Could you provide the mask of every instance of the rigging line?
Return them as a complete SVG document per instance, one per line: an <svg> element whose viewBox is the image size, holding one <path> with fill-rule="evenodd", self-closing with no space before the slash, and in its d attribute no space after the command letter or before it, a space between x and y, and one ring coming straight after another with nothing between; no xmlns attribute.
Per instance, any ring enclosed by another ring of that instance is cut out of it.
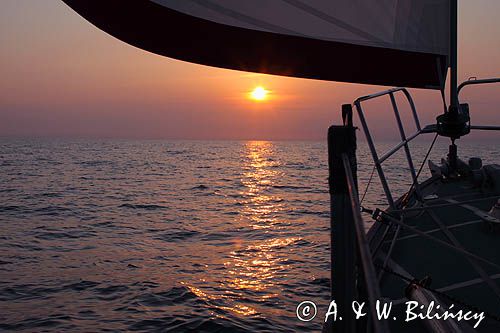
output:
<svg viewBox="0 0 500 333"><path fill-rule="evenodd" d="M444 113L446 113L448 109L445 96L444 88L440 89L440 92L443 104L444 109Z"/></svg>
<svg viewBox="0 0 500 333"><path fill-rule="evenodd" d="M398 213L416 211L420 211L440 208L444 208L454 206L460 206L471 203L475 203L483 201L492 200L497 200L500 196L496 195L495 196L491 196L480 198L472 199L454 203L455 202L449 202L450 198L445 196L437 199L426 201L426 203L440 201L447 201L450 203L442 204L429 205L420 207L410 208L394 210L391 210L392 213ZM470 192L464 195L470 195Z"/></svg>
<svg viewBox="0 0 500 333"><path fill-rule="evenodd" d="M370 175L369 180L365 188L364 192L360 201L360 205L362 205L363 202L367 193L373 178L376 167L374 163L374 165Z"/></svg>
<svg viewBox="0 0 500 333"><path fill-rule="evenodd" d="M427 160L431 152L438 137L438 136L437 132L430 146L422 163L417 174L417 180L420 175Z"/></svg>
<svg viewBox="0 0 500 333"><path fill-rule="evenodd" d="M437 68L437 72L440 83L441 88L440 89L440 93L442 100L444 109L444 113L446 113L448 108L446 103L445 92L444 93L445 85L445 81L442 74L441 69L441 61L439 57L438 56L436 60Z"/></svg>
<svg viewBox="0 0 500 333"><path fill-rule="evenodd" d="M387 224L386 226L385 224L385 229L383 232L381 239L375 247L374 251L372 251L372 260L373 260L382 246L383 245L388 233L392 227L390 226L392 225Z"/></svg>
<svg viewBox="0 0 500 333"><path fill-rule="evenodd" d="M229 8L220 5L208 0L190 0L193 2L201 6L219 13L220 14L227 16L245 23L271 31L287 34L297 35L306 37L305 35L295 31L287 29L277 25L269 23L247 15L233 10Z"/></svg>
<svg viewBox="0 0 500 333"><path fill-rule="evenodd" d="M377 209L375 213L381 217L385 218L394 224L399 225L405 229L409 230L421 236L426 239L430 240L443 246L453 251L472 258L487 264L500 270L500 265L490 261L480 256L465 250L461 248L457 248L457 247L436 237L434 237L414 227L401 222L390 214L384 211Z"/></svg>
<svg viewBox="0 0 500 333"><path fill-rule="evenodd" d="M434 211L426 211L431 218L438 226L448 239L458 248L466 249L465 248L442 221L439 218ZM470 258L466 256L466 259L480 276L496 295L500 300L500 291L499 289L493 280L489 278L489 276L481 266Z"/></svg>
<svg viewBox="0 0 500 333"><path fill-rule="evenodd" d="M386 267L389 261L393 251L394 247L399 235L401 228L401 226L398 226L393 236L390 246L383 263L383 267ZM380 282L383 276L383 272L382 270L379 274L378 279L379 283ZM404 217L401 217L402 221Z"/></svg>
<svg viewBox="0 0 500 333"><path fill-rule="evenodd" d="M392 270L392 269L386 267L382 267L379 263L374 265L388 273L400 278L405 281L411 284L414 284L430 292L434 293L439 296L441 296L449 300L455 304L459 304L465 307L478 312L483 312L485 316L496 321L500 322L500 317L497 316L485 311L478 307L474 305L469 304L463 301L445 293L427 286L416 279L412 279Z"/></svg>
<svg viewBox="0 0 500 333"><path fill-rule="evenodd" d="M480 284L485 283L483 282L485 281L480 278L476 278L467 281L454 283L443 287L440 287L438 290L443 292L448 291L452 291L454 290L463 288ZM495 274L488 276L493 280L495 280L500 279L500 274Z"/></svg>
<svg viewBox="0 0 500 333"><path fill-rule="evenodd" d="M353 26L345 22L323 12L299 0L282 0L290 5L300 9L316 17L350 32L369 41L384 42L383 40L371 34Z"/></svg>
<svg viewBox="0 0 500 333"><path fill-rule="evenodd" d="M421 164L418 172L415 179L412 183L409 190L408 191L405 195L403 200L401 201L407 203L407 201L411 192L416 185L417 187L417 182L419 177L428 158L431 152L438 137L438 133L436 133L432 142L426 154L424 159Z"/></svg>
<svg viewBox="0 0 500 333"><path fill-rule="evenodd" d="M483 220L479 219L475 220L474 220L462 223L449 225L448 226L449 229L452 229L473 224L475 224L483 222ZM413 238L419 237L419 235L413 234L411 235L399 237L398 240L405 240ZM428 230L424 232L427 234L435 233L441 231L441 229L439 228ZM390 241L385 241L386 244Z"/></svg>

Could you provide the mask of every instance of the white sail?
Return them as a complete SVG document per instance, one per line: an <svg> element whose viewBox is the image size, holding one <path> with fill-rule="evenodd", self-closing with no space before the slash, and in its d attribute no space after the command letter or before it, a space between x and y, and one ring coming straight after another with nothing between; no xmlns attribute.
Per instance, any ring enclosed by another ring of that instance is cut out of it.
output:
<svg viewBox="0 0 500 333"><path fill-rule="evenodd" d="M257 30L312 38L316 39L379 47L387 47L403 50L447 55L449 46L449 0L286 0L152 0L154 2L183 13L222 24Z"/></svg>
<svg viewBox="0 0 500 333"><path fill-rule="evenodd" d="M439 89L443 87L449 60L450 28L450 0L227 0L108 0L102 1L62 0L80 14L101 29L130 44L155 53L178 59L211 66L280 75L336 81Z"/></svg>

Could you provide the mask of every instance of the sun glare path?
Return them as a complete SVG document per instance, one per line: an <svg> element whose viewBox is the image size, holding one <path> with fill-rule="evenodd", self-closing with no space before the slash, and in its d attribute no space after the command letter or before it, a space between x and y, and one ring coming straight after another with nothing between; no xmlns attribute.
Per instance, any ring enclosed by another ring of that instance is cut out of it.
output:
<svg viewBox="0 0 500 333"><path fill-rule="evenodd" d="M263 101L267 99L268 97L269 91L262 87L263 86L258 86L250 92L250 98L256 101Z"/></svg>

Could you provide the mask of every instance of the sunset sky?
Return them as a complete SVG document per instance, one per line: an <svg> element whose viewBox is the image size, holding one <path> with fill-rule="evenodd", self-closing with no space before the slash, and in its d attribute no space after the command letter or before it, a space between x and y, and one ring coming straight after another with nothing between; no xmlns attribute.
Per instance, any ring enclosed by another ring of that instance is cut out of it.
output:
<svg viewBox="0 0 500 333"><path fill-rule="evenodd" d="M116 39L99 30L58 0L3 0L0 5L0 136L31 136L111 138L242 139L324 139L328 125L339 121L340 104L352 102L356 97L381 90L385 87L359 85L279 77L212 68L170 59L140 50ZM472 76L481 78L500 76L500 0L463 1L459 2L459 81ZM472 88L464 93L463 100L470 103L473 122L477 124L500 124L498 105L500 86ZM433 122L436 115L442 111L439 94L435 91L413 90L417 107L425 124ZM387 121L395 118L381 107L386 104L372 104L371 122L381 138L390 138L387 129L396 129ZM268 94L262 102L249 98L250 92L258 86L268 90Z"/></svg>

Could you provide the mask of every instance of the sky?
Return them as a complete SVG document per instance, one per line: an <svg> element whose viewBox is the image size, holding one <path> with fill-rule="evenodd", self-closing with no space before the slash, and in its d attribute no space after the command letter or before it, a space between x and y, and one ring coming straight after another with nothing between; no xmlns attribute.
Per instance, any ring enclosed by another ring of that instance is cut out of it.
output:
<svg viewBox="0 0 500 333"><path fill-rule="evenodd" d="M330 124L339 123L341 104L353 102L357 97L382 90L386 87L330 82L256 74L197 65L162 57L128 45L99 30L58 0L2 0L0 6L0 137L73 137L96 138L161 139L323 140ZM475 76L480 78L500 76L500 0L460 0L459 5L459 81ZM500 124L498 109L500 86L466 89L461 100L469 102L473 124ZM397 132L388 101L369 104L366 112L376 138L391 140ZM442 111L439 92L411 89L423 124L433 123L436 115ZM269 98L261 103L250 99L247 93L258 85L270 91ZM474 136L480 139L491 139L491 134L484 133Z"/></svg>

